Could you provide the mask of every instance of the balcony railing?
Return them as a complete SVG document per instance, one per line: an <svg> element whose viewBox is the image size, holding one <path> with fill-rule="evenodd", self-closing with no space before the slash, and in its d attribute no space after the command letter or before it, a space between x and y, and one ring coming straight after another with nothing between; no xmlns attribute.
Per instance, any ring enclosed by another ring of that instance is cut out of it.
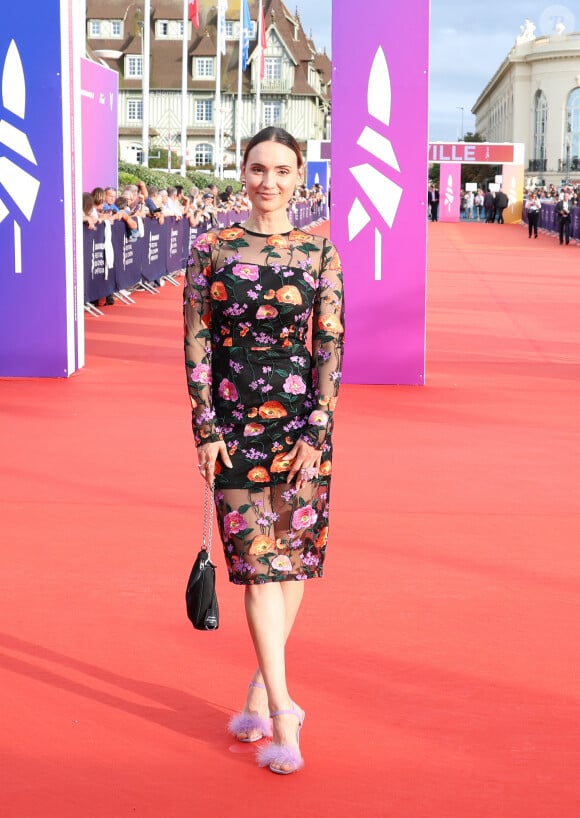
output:
<svg viewBox="0 0 580 818"><path fill-rule="evenodd" d="M264 93L291 94L292 84L290 80L281 78L279 79L272 79L264 78L261 82L261 91Z"/></svg>
<svg viewBox="0 0 580 818"><path fill-rule="evenodd" d="M528 170L530 172L545 172L547 168L547 159L529 159Z"/></svg>
<svg viewBox="0 0 580 818"><path fill-rule="evenodd" d="M575 172L580 170L580 157L575 156L568 159L560 159L558 169L561 172L575 171Z"/></svg>

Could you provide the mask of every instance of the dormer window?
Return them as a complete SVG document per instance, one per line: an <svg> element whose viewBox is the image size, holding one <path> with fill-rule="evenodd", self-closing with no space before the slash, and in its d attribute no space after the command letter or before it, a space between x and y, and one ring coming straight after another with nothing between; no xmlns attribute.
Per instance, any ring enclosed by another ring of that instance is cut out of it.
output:
<svg viewBox="0 0 580 818"><path fill-rule="evenodd" d="M125 59L125 77L132 79L142 78L143 74L143 58L139 55L127 55Z"/></svg>
<svg viewBox="0 0 580 818"><path fill-rule="evenodd" d="M195 78L200 79L211 79L215 77L214 68L214 58L210 57L197 57L195 60Z"/></svg>
<svg viewBox="0 0 580 818"><path fill-rule="evenodd" d="M155 35L156 39L164 39L175 40L183 38L184 27L183 20L157 20L155 27Z"/></svg>

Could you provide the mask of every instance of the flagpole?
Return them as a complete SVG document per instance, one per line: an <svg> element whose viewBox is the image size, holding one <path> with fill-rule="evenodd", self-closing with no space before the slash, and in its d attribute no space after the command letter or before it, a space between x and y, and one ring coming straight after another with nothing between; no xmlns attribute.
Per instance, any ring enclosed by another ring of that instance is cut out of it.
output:
<svg viewBox="0 0 580 818"><path fill-rule="evenodd" d="M221 105L221 82L222 42L223 32L222 19L224 11L222 2L218 1L217 18L216 59L216 74L214 124L215 128L214 133L214 172L216 177L223 178L223 152L221 148L221 120L222 116Z"/></svg>
<svg viewBox="0 0 580 818"><path fill-rule="evenodd" d="M181 176L186 177L187 136L187 86L188 54L188 25L189 21L188 12L188 0L183 0L183 29L182 52L182 77L181 100L181 163L180 170ZM170 151L172 146L169 146Z"/></svg>
<svg viewBox="0 0 580 818"><path fill-rule="evenodd" d="M255 130L256 134L260 130L261 110L261 87L262 73L263 51L264 21L263 17L262 0L259 0L258 21L258 49L257 53L258 57L257 64L255 67L256 74L256 90L255 113Z"/></svg>
<svg viewBox="0 0 580 818"><path fill-rule="evenodd" d="M143 11L142 47L143 51L142 58L143 63L142 70L142 165L148 168L149 162L149 103L150 69L150 32L151 0L144 0Z"/></svg>
<svg viewBox="0 0 580 818"><path fill-rule="evenodd" d="M236 124L236 172L239 179L241 174L241 128L242 106L242 69L243 53L244 23L243 19L244 13L244 0L240 1L240 20L239 43L239 55L238 78L237 101Z"/></svg>

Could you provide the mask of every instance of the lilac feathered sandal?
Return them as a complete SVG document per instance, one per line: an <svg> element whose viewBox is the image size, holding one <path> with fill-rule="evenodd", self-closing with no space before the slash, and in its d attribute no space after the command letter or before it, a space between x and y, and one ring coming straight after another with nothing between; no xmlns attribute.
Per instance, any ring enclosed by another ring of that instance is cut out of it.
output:
<svg viewBox="0 0 580 818"><path fill-rule="evenodd" d="M239 741L245 743L251 743L256 742L265 737L271 737L272 733L272 729L270 721L258 715L242 712L233 717L228 724L228 731ZM249 686L258 688L265 689L265 685L252 681ZM239 733L251 733L256 732L255 737L251 737L240 738Z"/></svg>
<svg viewBox="0 0 580 818"><path fill-rule="evenodd" d="M288 775L298 771L304 766L304 760L299 751L291 747L284 745L273 743L262 747L258 751L257 758L257 762L260 767L268 767L274 773L282 775ZM282 715L294 715L298 720L298 726L296 735L299 746L300 731L304 722L306 713L296 706L294 703L292 709L276 711L270 714L271 718ZM290 769L280 769L282 765L290 766Z"/></svg>

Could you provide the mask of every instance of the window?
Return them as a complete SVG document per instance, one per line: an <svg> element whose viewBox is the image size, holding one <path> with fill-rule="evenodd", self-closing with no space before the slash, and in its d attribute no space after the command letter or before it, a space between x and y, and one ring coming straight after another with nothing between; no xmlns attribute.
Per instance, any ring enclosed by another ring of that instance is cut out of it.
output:
<svg viewBox="0 0 580 818"><path fill-rule="evenodd" d="M101 31L101 20L90 20L89 23L89 37L100 37Z"/></svg>
<svg viewBox="0 0 580 818"><path fill-rule="evenodd" d="M546 148L547 106L547 99L542 91L537 91L534 101L534 138L533 159L542 163L545 158ZM538 169L544 169L543 167Z"/></svg>
<svg viewBox="0 0 580 818"><path fill-rule="evenodd" d="M280 80L282 76L282 59L279 57L265 57L265 80L269 81Z"/></svg>
<svg viewBox="0 0 580 818"><path fill-rule="evenodd" d="M183 38L184 32L184 25L183 20L179 20L177 24L177 30L178 36L179 38Z"/></svg>
<svg viewBox="0 0 580 818"><path fill-rule="evenodd" d="M211 144L206 143L203 143L196 145L194 162L196 166L207 165L213 165L213 149Z"/></svg>
<svg viewBox="0 0 580 818"><path fill-rule="evenodd" d="M157 37L167 37L169 33L169 25L168 21L159 21L157 27Z"/></svg>
<svg viewBox="0 0 580 818"><path fill-rule="evenodd" d="M279 125L281 121L281 102L274 100L264 102L264 123L265 127L275 125Z"/></svg>
<svg viewBox="0 0 580 818"><path fill-rule="evenodd" d="M195 107L195 120L199 123L211 123L213 119L213 99L206 99L204 100L196 100Z"/></svg>
<svg viewBox="0 0 580 818"><path fill-rule="evenodd" d="M125 75L128 78L141 78L143 73L143 56L131 55L126 56Z"/></svg>
<svg viewBox="0 0 580 818"><path fill-rule="evenodd" d="M568 98L566 122L565 149L564 159L566 171L577 170L580 166L580 88L576 88L570 94Z"/></svg>
<svg viewBox="0 0 580 818"><path fill-rule="evenodd" d="M195 74L197 78L214 78L214 59L211 57L200 57L195 59Z"/></svg>
<svg viewBox="0 0 580 818"><path fill-rule="evenodd" d="M137 97L133 98L129 98L127 104L127 117L128 121L133 122L142 121L143 114L143 110L142 99Z"/></svg>
<svg viewBox="0 0 580 818"><path fill-rule="evenodd" d="M226 39L234 39L235 34L234 31L234 22L230 20L226 20L225 23L225 29Z"/></svg>
<svg viewBox="0 0 580 818"><path fill-rule="evenodd" d="M120 38L122 35L122 20L111 20L111 36L114 38Z"/></svg>

